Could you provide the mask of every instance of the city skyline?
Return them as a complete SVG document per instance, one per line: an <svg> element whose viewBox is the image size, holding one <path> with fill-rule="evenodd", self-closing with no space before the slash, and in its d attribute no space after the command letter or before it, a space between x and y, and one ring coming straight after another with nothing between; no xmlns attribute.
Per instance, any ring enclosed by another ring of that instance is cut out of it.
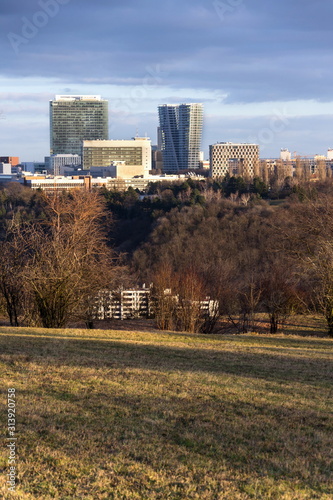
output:
<svg viewBox="0 0 333 500"><path fill-rule="evenodd" d="M208 146L220 141L259 143L262 156L277 157L281 148L287 148L302 155L324 154L333 144L333 93L330 84L333 69L331 48L333 35L330 26L333 4L327 0L318 3L296 0L271 4L262 0L217 0L211 1L185 0L180 4L170 0L157 7L151 0L144 0L139 6L132 0L123 4L117 0L111 4L103 0L97 4L75 0L41 0L34 2L19 0L3 0L0 22L3 39L1 46L2 66L0 74L0 149L2 155L16 155L27 161L40 160L48 154L49 132L47 102L57 94L99 94L110 102L110 124L109 137L113 139L127 139L136 135L149 136L155 144L158 123L157 106L164 103L203 102L205 110L203 137L203 150L208 158Z"/></svg>

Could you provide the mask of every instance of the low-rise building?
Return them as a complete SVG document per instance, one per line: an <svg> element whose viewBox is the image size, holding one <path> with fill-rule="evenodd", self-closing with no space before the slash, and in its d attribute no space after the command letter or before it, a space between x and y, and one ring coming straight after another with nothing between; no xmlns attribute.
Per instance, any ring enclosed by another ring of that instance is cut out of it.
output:
<svg viewBox="0 0 333 500"><path fill-rule="evenodd" d="M49 157L45 157L45 163L48 171L49 171L54 175L58 176L60 175L64 175L65 167L74 168L80 167L82 163L82 159L80 155L74 154L54 154Z"/></svg>
<svg viewBox="0 0 333 500"><path fill-rule="evenodd" d="M91 190L91 176L75 176L71 177L53 176L26 175L24 178L24 185L34 190L39 189L46 191L69 190L76 189Z"/></svg>

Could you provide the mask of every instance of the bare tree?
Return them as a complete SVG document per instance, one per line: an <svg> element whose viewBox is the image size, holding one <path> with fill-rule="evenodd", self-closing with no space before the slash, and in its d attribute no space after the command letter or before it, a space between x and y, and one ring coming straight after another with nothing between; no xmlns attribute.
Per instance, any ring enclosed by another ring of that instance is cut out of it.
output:
<svg viewBox="0 0 333 500"><path fill-rule="evenodd" d="M315 253L304 258L305 271L311 288L312 301L316 309L320 311L324 316L326 320L329 335L333 338L333 246L332 241L321 241L318 245Z"/></svg>
<svg viewBox="0 0 333 500"><path fill-rule="evenodd" d="M294 260L295 269L303 286L307 285L307 294L310 298L310 304L323 314L327 322L329 335L333 337L333 219L333 195L330 191L318 197L294 204L288 214L288 221L281 228L281 235L284 246L283 251L287 251Z"/></svg>
<svg viewBox="0 0 333 500"><path fill-rule="evenodd" d="M15 230L15 226L11 225L12 227L7 229L6 241L0 243L1 258L0 263L0 292L4 301L5 307L11 326L19 326L19 323L24 313L24 306L26 299L26 295L25 284L23 279L23 275L27 261L27 257L25 245L21 238L18 238Z"/></svg>
<svg viewBox="0 0 333 500"><path fill-rule="evenodd" d="M178 273L174 272L170 264L164 263L160 268L152 277L153 283L153 290L152 294L153 304L153 309L157 327L163 330L173 330L190 332L192 333L201 331L205 324L207 318L203 310L203 302L206 298L206 289L203 281L192 268L185 269Z"/></svg>
<svg viewBox="0 0 333 500"><path fill-rule="evenodd" d="M22 230L29 253L29 261L23 273L23 278L27 288L33 299L42 327L64 327L72 317L90 317L92 300L101 288L109 286L114 270L112 253L107 246L101 224L105 212L102 200L97 193L85 193L77 191L69 195L51 195L45 198L46 208L48 219L43 225L35 223L27 224Z"/></svg>
<svg viewBox="0 0 333 500"><path fill-rule="evenodd" d="M240 328L243 333L256 330L256 319L255 315L258 310L258 308L262 294L262 290L260 286L260 282L256 272L251 271L247 276L240 277L239 281L238 292L239 308Z"/></svg>
<svg viewBox="0 0 333 500"><path fill-rule="evenodd" d="M288 256L285 254L283 261L277 254L272 262L267 262L267 269L261 273L261 306L268 314L270 325L270 333L276 333L278 329L285 321L290 314L299 307L299 297L297 291L298 280L288 260Z"/></svg>
<svg viewBox="0 0 333 500"><path fill-rule="evenodd" d="M202 301L206 298L205 287L203 281L195 271L193 268L189 268L179 275L179 279L177 289L176 289L178 297L178 306L176 309L176 321L178 330L193 333L200 331L205 321L204 315L202 313Z"/></svg>
<svg viewBox="0 0 333 500"><path fill-rule="evenodd" d="M324 159L321 159L317 161L317 166L316 164L317 170L318 178L320 181L324 181L327 177L327 172L326 163Z"/></svg>
<svg viewBox="0 0 333 500"><path fill-rule="evenodd" d="M172 330L176 328L175 317L175 313L177 306L177 299L174 294L177 286L177 280L173 271L172 266L168 263L164 263L152 276L153 285L152 294L152 308L157 328L164 330Z"/></svg>
<svg viewBox="0 0 333 500"><path fill-rule="evenodd" d="M303 176L303 169L301 161L301 157L300 156L296 156L295 169L295 176L298 182L299 182L302 180Z"/></svg>

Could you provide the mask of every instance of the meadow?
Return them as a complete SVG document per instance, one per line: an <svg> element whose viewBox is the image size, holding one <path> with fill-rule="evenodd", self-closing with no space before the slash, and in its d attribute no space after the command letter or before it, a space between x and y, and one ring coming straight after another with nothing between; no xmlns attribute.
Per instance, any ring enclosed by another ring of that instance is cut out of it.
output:
<svg viewBox="0 0 333 500"><path fill-rule="evenodd" d="M333 339L295 335L296 330L291 328L290 335L215 335L107 330L15 328L0 327L0 359L2 434L6 438L7 388L16 388L16 399L18 480L15 493L8 492L6 480L8 449L2 445L0 462L1 474L0 494L3 499L50 499L179 500L262 499L309 500L333 498L332 465L332 383Z"/></svg>

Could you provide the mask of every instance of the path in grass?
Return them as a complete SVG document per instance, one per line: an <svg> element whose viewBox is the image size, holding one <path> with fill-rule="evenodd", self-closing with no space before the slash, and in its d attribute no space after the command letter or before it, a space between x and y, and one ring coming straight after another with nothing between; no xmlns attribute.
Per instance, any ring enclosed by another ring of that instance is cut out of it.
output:
<svg viewBox="0 0 333 500"><path fill-rule="evenodd" d="M2 411L5 416L7 387L15 387L17 392L18 455L19 481L15 495L8 495L5 480L8 453L4 446L1 452L2 484L0 492L4 498L31 499L185 499L332 499L333 493L330 466L332 443L332 340L282 336L212 336L114 331L56 330L0 328L0 374L3 388Z"/></svg>

